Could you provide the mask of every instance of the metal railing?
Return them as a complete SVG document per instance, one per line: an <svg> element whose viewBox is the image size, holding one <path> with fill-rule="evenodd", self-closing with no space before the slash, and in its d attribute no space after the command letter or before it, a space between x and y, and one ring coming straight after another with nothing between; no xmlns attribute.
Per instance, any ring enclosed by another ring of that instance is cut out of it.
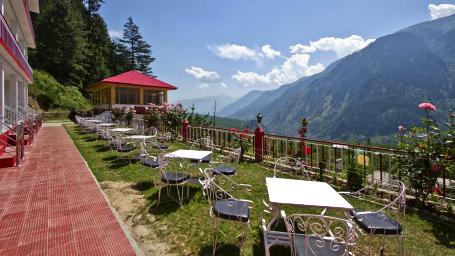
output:
<svg viewBox="0 0 455 256"><path fill-rule="evenodd" d="M0 39L3 45L20 67L31 80L32 76L32 69L28 62L28 61L20 46L19 45L3 15L0 13Z"/></svg>
<svg viewBox="0 0 455 256"><path fill-rule="evenodd" d="M309 139L302 140L301 138L265 134L263 139L262 148L262 157L266 163L274 163L279 157L291 157L300 159L305 166L312 174L315 179L324 180L329 180L333 183L338 184L344 183L351 179L359 178L364 185L378 185L380 186L388 184L393 180L402 180L402 176L401 169L399 165L399 158L407 157L406 153L397 149L353 144L349 143ZM218 150L233 150L235 146L233 140L235 133L227 129L211 127L190 126L188 128L188 139L190 142L203 137L211 137ZM446 186L444 181L440 186L444 194L438 197L455 202L455 189ZM251 146L246 150L245 155L253 159L255 155L255 137L254 133L244 133L251 140Z"/></svg>

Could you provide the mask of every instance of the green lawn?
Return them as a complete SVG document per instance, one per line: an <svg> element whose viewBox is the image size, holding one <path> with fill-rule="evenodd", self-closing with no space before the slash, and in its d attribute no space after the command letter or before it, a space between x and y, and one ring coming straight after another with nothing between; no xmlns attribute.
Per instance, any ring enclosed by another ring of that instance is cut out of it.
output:
<svg viewBox="0 0 455 256"><path fill-rule="evenodd" d="M96 140L94 135L81 133L78 127L67 125L66 129L73 140L99 182L106 181L126 181L136 183L143 182L135 188L143 194L149 203L148 213L154 215L155 221L148 224L152 226L161 239L169 244L173 253L180 255L211 255L211 227L212 221L209 214L207 201L198 186L192 186L190 190L190 199L185 202L182 209L175 203L163 203L156 207L157 191L152 181L159 178L159 171L155 169L145 169L138 163L131 164L117 160L119 153L105 148L105 141ZM400 220L405 230L405 255L455 255L455 227L449 225L428 220L424 218L417 212L409 212ZM265 178L273 175L272 171L257 163L242 163L235 178L237 182L251 184L254 190L250 193L244 192L241 196L254 202L254 207L251 214L250 230L247 241L242 248L242 255L263 255L262 233L259 226L260 217L268 219L270 216L263 212L262 199L267 198L265 183ZM226 244L218 251L217 255L235 255L239 254L237 247L232 246L231 242L219 238ZM274 248L271 255L289 255L289 250L282 248ZM180 143L172 143L168 151L172 151L179 148L188 148L188 145ZM351 201L356 208L373 207L363 202ZM237 231L239 226L235 225L224 226L229 234ZM298 209L288 208L285 212L292 212ZM336 212L330 212L326 214L340 215Z"/></svg>

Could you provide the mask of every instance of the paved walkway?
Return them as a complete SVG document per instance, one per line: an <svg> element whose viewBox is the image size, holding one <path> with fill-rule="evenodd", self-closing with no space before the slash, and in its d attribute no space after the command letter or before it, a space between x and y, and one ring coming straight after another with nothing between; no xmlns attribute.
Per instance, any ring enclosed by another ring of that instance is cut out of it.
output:
<svg viewBox="0 0 455 256"><path fill-rule="evenodd" d="M136 255L135 251L120 225L83 159L62 126L49 126L41 129L32 146L27 146L25 160L19 168L0 169L0 255L4 256L9 255Z"/></svg>

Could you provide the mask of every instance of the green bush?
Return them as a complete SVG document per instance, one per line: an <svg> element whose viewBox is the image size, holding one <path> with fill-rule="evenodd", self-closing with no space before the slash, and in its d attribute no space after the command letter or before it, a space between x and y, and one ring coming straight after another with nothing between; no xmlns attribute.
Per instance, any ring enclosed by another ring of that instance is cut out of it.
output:
<svg viewBox="0 0 455 256"><path fill-rule="evenodd" d="M356 160L356 155L353 151L349 157L347 168L347 186L350 190L351 191L356 191L362 188L364 179L363 174L360 168L358 168L358 164Z"/></svg>
<svg viewBox="0 0 455 256"><path fill-rule="evenodd" d="M89 100L84 97L76 87L72 86L63 85L56 81L54 77L47 73L42 71L36 71L35 69L33 76L33 84L29 86L29 96L36 100L38 103L39 107L46 111L52 109L71 110L69 111L80 110L90 110L92 107Z"/></svg>

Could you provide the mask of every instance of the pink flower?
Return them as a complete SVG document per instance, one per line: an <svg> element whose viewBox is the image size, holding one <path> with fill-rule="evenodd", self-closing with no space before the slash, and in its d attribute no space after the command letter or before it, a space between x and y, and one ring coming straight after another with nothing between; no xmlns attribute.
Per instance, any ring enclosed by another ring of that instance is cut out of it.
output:
<svg viewBox="0 0 455 256"><path fill-rule="evenodd" d="M249 129L248 128L244 128L243 132L246 133L250 132L249 131Z"/></svg>
<svg viewBox="0 0 455 256"><path fill-rule="evenodd" d="M442 192L438 186L435 186L433 189L433 193L438 193L436 194L442 195Z"/></svg>
<svg viewBox="0 0 455 256"><path fill-rule="evenodd" d="M428 102L426 102L419 104L419 106L418 107L423 110L428 111L436 111L436 107L432 104Z"/></svg>

